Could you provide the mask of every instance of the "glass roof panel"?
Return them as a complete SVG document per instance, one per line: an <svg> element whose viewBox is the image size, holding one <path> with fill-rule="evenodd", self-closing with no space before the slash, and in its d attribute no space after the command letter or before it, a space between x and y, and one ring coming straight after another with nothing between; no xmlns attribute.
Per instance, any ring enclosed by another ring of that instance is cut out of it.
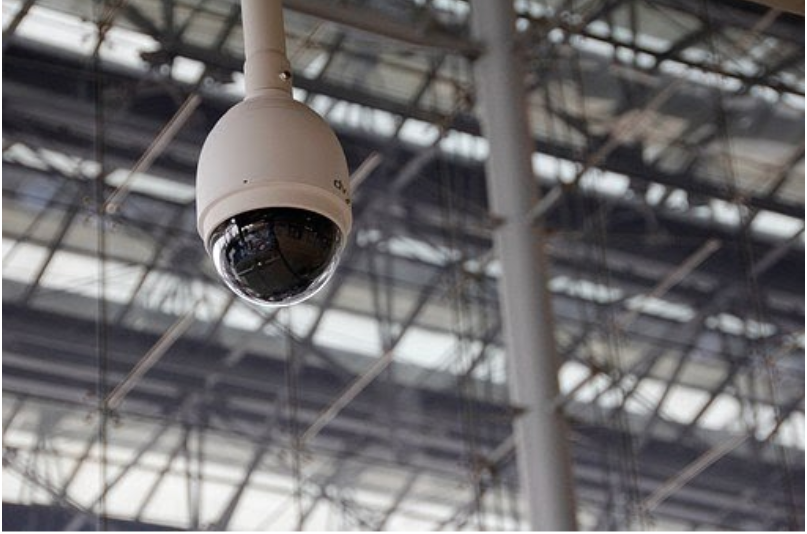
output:
<svg viewBox="0 0 807 534"><path fill-rule="evenodd" d="M703 26L698 14L679 11L671 3L625 2L588 25L589 36L569 35L582 14L608 6L596 0L574 3L579 12L567 13L568 1L518 2L537 21L520 20L521 39L530 40L530 118L544 152L533 155L534 172L548 185L571 182L582 162L612 133L623 143L613 161L648 167L650 176L635 177L605 169L587 173L569 198L581 192L619 230L631 223L629 236L609 234L602 264L590 265L594 246L562 228L552 236L550 253L556 261L551 282L565 357L576 358L562 366L560 389L567 394L591 374L584 357L604 370L577 392L574 404L597 414L621 404L623 392L608 389L621 370L620 387L637 389L625 405L631 425L656 409L671 376L675 379L661 408L666 433L694 418L718 385L730 382L728 360L753 346L783 350L783 393L792 401L803 388L803 346L788 346L782 337L793 333L792 316L804 313L797 296L771 292L771 312L751 318L728 306L708 312L703 330L681 340L701 304L721 288L722 274L709 266L663 297L648 298L653 285L678 266L654 240L679 245L679 227L691 225L697 232L736 233L745 216L756 213L749 238L764 249L804 230L800 220L686 192L688 184L736 188L740 205L752 194L764 198L781 176L788 176L772 199L803 203L803 160L790 170L783 166L803 142L803 97L778 91L803 89L803 67L787 67L770 85L758 78L767 65L787 59L798 48L785 40L732 29L715 39L720 63L714 65L709 41L683 48L679 59L656 65L652 54L664 51ZM238 380L245 380L253 362L281 364L290 345L284 326L304 340L310 333L318 351L359 372L383 351L382 326L389 320L393 338L421 296L429 295L428 303L404 334L396 352L404 368L398 386L417 399L451 401L457 376L482 349L481 335L494 340L473 375L482 400L507 408L502 391L505 358L496 333L471 331L457 344L458 304L468 315L494 317L501 262L469 260L466 266L479 274L472 287L485 295L424 285L459 253L446 245L439 217L426 217L417 196L426 197L432 214L443 207L431 197L439 184L426 168L406 200L413 209L393 222L395 233L366 231L355 243L345 281L332 298L326 292L258 331L269 315L235 302L224 315L215 346L250 352L242 369L237 358L227 360ZM397 143L389 138L402 118L383 108L410 109L420 118L454 112L460 98L473 100L467 58L452 54L436 69L441 52L415 49L379 35L287 9L289 51L298 74L315 89L294 94L307 99L337 127L353 165L358 138L389 143L385 165L409 159L412 148L432 145L441 135L437 124L406 118ZM47 122L50 134L28 135L28 125L13 132L26 142L4 137L4 286L22 288L46 262L49 243L57 248L31 307L10 297L3 304L33 314L44 311L91 325L98 282L97 219L77 195L99 168L73 154L48 148L57 133L76 133L64 124ZM140 177L119 218L109 220L107 270L113 288L105 295L115 312L132 305L118 326L130 335L161 334L203 294L195 312L200 323L188 336L197 340L210 331L231 300L225 288L212 281L208 261L186 244L193 238L193 210L178 205L192 200L191 169L179 168L189 179L181 183L154 170ZM325 494L313 481L304 483L302 505L313 505L306 528L367 527L360 521L381 515L412 472L419 477L385 527L433 528L473 501L469 474L431 453L441 439L458 448L468 445L449 436L451 424L430 428L440 418L430 411L416 428L427 428L429 444L411 454L375 444L368 455L350 463L340 456L368 440L370 423L342 414L330 440L317 440L317 449L303 454L303 472L321 482L337 467L347 465L349 485L333 483ZM184 94L204 69L201 59L223 53L241 57L241 32L237 25L220 49L213 49L236 3L232 1L178 0L174 14L176 34L202 50L175 59L171 76L159 69L146 73L140 51L158 51L162 41L145 35L167 29L161 0L131 0L116 20L101 56L111 65L134 67L134 80L114 89L135 102L146 93ZM285 410L245 391L227 391L205 430L210 461L203 472L202 527L216 521L254 453L254 425L222 415L234 408ZM259 467L234 515L230 528L295 527L294 479L279 440ZM95 30L91 2L39 0L18 35L88 56ZM464 36L469 4L463 1L347 2L329 4L418 26L427 36L440 23ZM731 383L705 412L702 429L740 432L757 416L757 439L772 427L772 408ZM174 427L109 497L110 513L131 516L140 504L126 494L144 494L181 436ZM187 460L179 458L141 518L187 527L188 509L165 504L187 491ZM441 166L461 162L474 176L488 154L484 138L449 129L440 147ZM57 471L68 472L93 427L74 418L64 424L74 433L54 442L67 453L52 458ZM133 436L147 436L153 422L137 425L124 415L111 456L113 473L132 457ZM204 109L210 125L219 106L243 95L243 77L236 72L230 85L204 84ZM40 419L23 414L9 436L25 462L38 443L30 426ZM804 407L797 404L776 438L779 443L803 447ZM619 333L619 344L608 339L608 319L632 308L641 312L632 330ZM142 404L157 412L148 395L180 398L179 385L159 380L143 384ZM48 501L41 491L22 488L4 468L4 498ZM642 108L676 79L682 83L668 102L646 114ZM85 472L69 494L87 504L95 493ZM586 443L590 412L575 411L576 440ZM318 411L323 391L303 392L305 418ZM728 131L713 129L715 107L723 99ZM641 116L650 117L646 131L614 131ZM512 518L480 512L480 521L513 527ZM681 184L653 184L653 169L681 179ZM113 187L122 182L127 164L115 163L118 170L106 179ZM367 268L369 254L379 254L392 267ZM618 247L635 236L643 251L629 254ZM416 402L403 411L404 419L420 417L423 406ZM61 384L43 391L55 397L76 392ZM5 24L22 3L3 2ZM374 230L387 223L379 211L371 211ZM172 220L183 220L176 237L166 233ZM483 232L473 250L489 247L489 234ZM413 220L436 229L409 233ZM636 20L639 55L629 49ZM68 229L67 207L79 210ZM587 524L600 527L598 507ZM612 38L629 44L616 49L605 41ZM95 451L86 471L99 470ZM317 331L310 332L323 306L325 311ZM648 377L633 373L650 361ZM266 509L267 501L280 505L278 514ZM68 231L59 244L52 240L63 229ZM115 110L126 124L127 107ZM762 377L750 377L759 391ZM157 269L145 269L158 256ZM216 437L216 424L228 429ZM81 404L72 414L92 409Z"/></svg>

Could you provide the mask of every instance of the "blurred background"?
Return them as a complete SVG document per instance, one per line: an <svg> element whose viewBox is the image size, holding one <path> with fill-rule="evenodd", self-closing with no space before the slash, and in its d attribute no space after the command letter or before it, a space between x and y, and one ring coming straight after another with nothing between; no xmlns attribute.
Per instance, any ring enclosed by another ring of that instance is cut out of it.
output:
<svg viewBox="0 0 807 534"><path fill-rule="evenodd" d="M239 5L233 0L3 0L3 398L3 528L15 530L204 530L507 530L529 528L515 460L512 426L520 410L509 402L498 288L503 266L491 243L498 221L489 211L484 174L490 148L480 128L480 100L471 67L483 49L470 33L470 4L460 0L285 0L287 48L294 70L295 98L307 103L333 125L345 150L354 183L354 229L334 280L311 301L280 311L259 310L237 300L217 279L195 228L194 175L200 144L221 114L243 97L243 48ZM542 212L558 361L559 394L553 405L567 421L578 525L584 530L804 530L804 3L689 0L515 0L518 42L524 56L534 178L551 203Z"/></svg>

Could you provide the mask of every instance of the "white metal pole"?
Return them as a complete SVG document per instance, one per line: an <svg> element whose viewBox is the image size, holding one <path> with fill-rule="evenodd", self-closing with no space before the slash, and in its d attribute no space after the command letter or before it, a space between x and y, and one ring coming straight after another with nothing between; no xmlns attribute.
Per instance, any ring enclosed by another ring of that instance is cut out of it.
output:
<svg viewBox="0 0 807 534"><path fill-rule="evenodd" d="M278 96L291 95L291 67L286 55L284 23L283 19L282 0L242 0L241 4L245 54L244 70L247 99L257 96L276 92Z"/></svg>
<svg viewBox="0 0 807 534"><path fill-rule="evenodd" d="M557 374L558 368L551 309L546 282L548 274L543 247L545 239L543 229L532 222L528 212L538 200L539 190L531 166L533 144L528 125L522 61L516 42L515 17L511 1L471 0L473 37L482 43L485 51L473 66L483 130L491 146L486 168L489 203L494 216L502 221L493 234L502 269L499 291L506 348L510 398L514 405L524 410L513 425L520 485L527 507L531 530L576 530L576 525L570 459L570 447L563 418L553 406L558 390Z"/></svg>

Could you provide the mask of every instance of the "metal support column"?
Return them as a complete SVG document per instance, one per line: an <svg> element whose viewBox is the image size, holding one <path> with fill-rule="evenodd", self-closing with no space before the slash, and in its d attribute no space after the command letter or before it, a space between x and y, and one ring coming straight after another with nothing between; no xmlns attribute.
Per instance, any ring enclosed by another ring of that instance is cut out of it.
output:
<svg viewBox="0 0 807 534"><path fill-rule="evenodd" d="M515 17L511 1L471 0L473 37L484 44L485 52L474 64L474 74L483 131L490 144L490 155L486 165L488 195L492 215L501 221L493 235L502 270L499 292L504 322L510 397L512 403L525 411L513 424L520 484L527 508L531 528L535 530L575 530L576 526L570 460L570 444L567 440L564 420L552 406L558 392L557 372L558 366L547 283L548 274L543 247L544 233L540 222L534 223L529 216L530 209L538 200L539 190L531 166L532 143L528 125L522 61L515 40Z"/></svg>

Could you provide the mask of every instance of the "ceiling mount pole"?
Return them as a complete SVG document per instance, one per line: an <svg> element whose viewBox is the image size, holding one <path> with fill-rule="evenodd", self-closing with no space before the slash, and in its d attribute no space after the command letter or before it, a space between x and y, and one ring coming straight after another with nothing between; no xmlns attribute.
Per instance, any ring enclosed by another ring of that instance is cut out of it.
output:
<svg viewBox="0 0 807 534"><path fill-rule="evenodd" d="M490 144L490 155L486 164L487 189L492 214L503 222L494 230L494 241L503 272L499 285L507 359L509 391L512 404L524 410L513 424L521 492L527 506L530 528L534 530L576 530L576 524L570 461L571 443L567 440L564 420L552 403L558 392L557 369L552 315L547 287L548 271L543 249L545 238L542 227L532 222L529 211L538 200L539 190L532 169L531 161L533 142L529 131L522 62L516 44L515 17L512 2L493 2L489 0L471 0L473 37L481 42L486 50L473 66L483 131Z"/></svg>
<svg viewBox="0 0 807 534"><path fill-rule="evenodd" d="M245 59L244 70L247 99L271 92L282 91L290 96L292 85L291 66L286 54L284 22L283 17L282 0L242 0L241 4L244 39L244 53Z"/></svg>

